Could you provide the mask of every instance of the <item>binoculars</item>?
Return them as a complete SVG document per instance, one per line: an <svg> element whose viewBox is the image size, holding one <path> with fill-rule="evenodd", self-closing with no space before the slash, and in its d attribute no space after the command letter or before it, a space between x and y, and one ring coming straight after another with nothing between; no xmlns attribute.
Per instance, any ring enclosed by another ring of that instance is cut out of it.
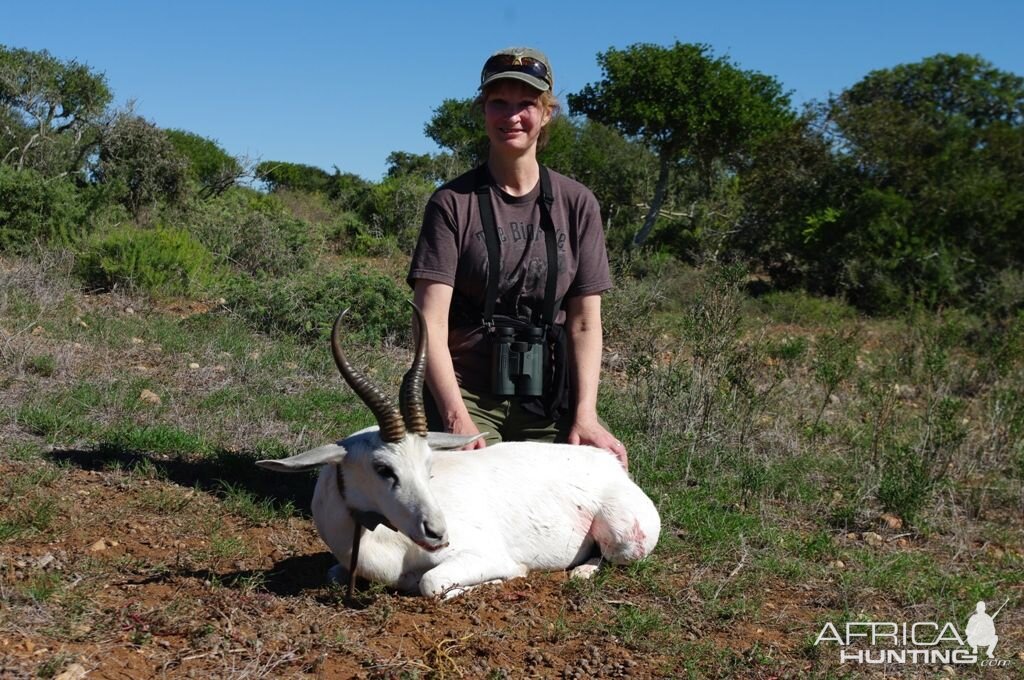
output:
<svg viewBox="0 0 1024 680"><path fill-rule="evenodd" d="M497 396L542 396L544 388L544 372L546 345L544 328L531 326L519 328L497 326L492 329L491 342L491 377L492 393Z"/></svg>

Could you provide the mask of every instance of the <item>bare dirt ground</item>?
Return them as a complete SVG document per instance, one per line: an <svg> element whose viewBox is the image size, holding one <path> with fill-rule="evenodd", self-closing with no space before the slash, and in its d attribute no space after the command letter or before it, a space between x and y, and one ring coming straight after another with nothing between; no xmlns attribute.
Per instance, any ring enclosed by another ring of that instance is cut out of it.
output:
<svg viewBox="0 0 1024 680"><path fill-rule="evenodd" d="M252 448L199 455L162 455L110 442L72 447L50 445L20 415L0 424L0 515L0 678L422 678L463 678L892 677L1012 677L1024 667L1024 611L1011 605L1000 621L1003 657L1013 668L976 669L837 666L834 652L811 644L823 621L846 615L912 621L931 614L905 606L919 568L930 583L946 583L942 573L977 573L973 580L1019 602L1024 583L1006 583L1001 568L1017 574L1024 555L1024 528L1011 503L993 507L961 533L923 535L878 520L855 531L832 531L822 539L812 519L789 516L783 500L770 496L747 514L761 514L761 534L740 536L725 549L707 549L669 518L653 558L629 568L603 568L591 582L570 581L563 573L533 575L442 602L402 595L363 582L356 607L345 606L343 589L325 580L333 559L315 533L308 514L312 477L275 475L255 469ZM129 375L143 364L167 398L256 380L245 360L225 370L184 371L192 357L170 356L132 338L120 349L33 333L23 324L36 352L56 357L55 376L0 375L8 417L50 380L74 384L95 363ZM191 434L197 405L167 407ZM276 388L296 394L309 387L299 366L293 383ZM972 584L948 599L974 603ZM206 309L160 310L161 315L188 316ZM271 497L295 510L260 506ZM716 518L714 499L707 499L708 523ZM288 427L271 423L287 446ZM791 562L775 564L772 557L797 555ZM123 302L105 303L123 317ZM780 547L796 533L800 544ZM81 327L75 312L67 325ZM243 423L245 411L230 416Z"/></svg>
<svg viewBox="0 0 1024 680"><path fill-rule="evenodd" d="M0 589L8 606L0 615L0 678L38 677L128 679L165 677L476 678L668 678L686 675L688 647L699 664L725 661L741 677L798 677L815 666L799 649L819 610L830 602L820 587L763 584L754 617L718 624L700 619L701 599L692 587L694 566L664 554L652 589L641 572L609 567L592 583L570 581L564 573L538 574L499 585L484 586L461 597L442 602L392 593L362 582L356 607L345 606L342 587L327 583L326 572L335 562L318 538L306 513L257 523L226 511L215 480L238 476L236 464L203 460L192 463L113 451L52 450L40 460L0 460L0 479L35 478L42 493L24 501L30 506L46 499L55 518L48 530L0 544ZM670 601L675 612L693 611L691 621L663 621L671 634L630 617ZM311 480L293 478L276 492L305 508ZM258 473L245 484L256 493L268 493L282 478Z"/></svg>
<svg viewBox="0 0 1024 680"><path fill-rule="evenodd" d="M174 463L149 480L111 467L112 459L90 453L56 451L50 457L64 467L47 488L61 511L60 527L53 539L23 540L0 546L1 588L43 588L58 581L63 584L41 602L15 598L0 634L0 677L29 677L79 664L91 678L208 677L323 677L327 678L456 677L674 677L679 660L640 639L627 642L605 628L615 620L615 609L632 606L626 576L619 589L593 593L588 585L571 585L564 574L537 574L501 585L487 586L445 603L388 593L364 585L356 608L345 607L341 589L324 582L332 562L305 516L254 526L224 513L214 496L182 483L192 471ZM782 649L796 641L785 629L706 631L694 621L691 636L740 652L756 646ZM790 591L764 601L767 610L786 611L787 624L806 615ZM686 590L685 565L662 585ZM3 476L23 474L28 464L5 462L0 467ZM807 607L814 594L804 593Z"/></svg>

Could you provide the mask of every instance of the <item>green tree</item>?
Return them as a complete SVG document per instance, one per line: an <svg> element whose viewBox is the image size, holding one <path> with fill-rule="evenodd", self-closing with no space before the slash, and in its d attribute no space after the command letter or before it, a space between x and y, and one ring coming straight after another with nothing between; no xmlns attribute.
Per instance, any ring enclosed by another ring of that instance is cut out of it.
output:
<svg viewBox="0 0 1024 680"><path fill-rule="evenodd" d="M442 176L439 171L438 158L430 154L417 154L401 151L394 151L388 156L386 161L388 165L387 176L391 178L412 175L434 182L441 180Z"/></svg>
<svg viewBox="0 0 1024 680"><path fill-rule="evenodd" d="M50 176L79 170L93 140L97 121L113 98L104 76L93 72L89 67L76 61L60 61L48 52L6 48L0 44L0 121L14 122L0 130L0 162L11 164L18 169L30 167Z"/></svg>
<svg viewBox="0 0 1024 680"><path fill-rule="evenodd" d="M0 251L21 249L36 243L53 243L72 244L86 233L86 207L72 181L67 178L45 178L32 169L19 170L7 165L0 164Z"/></svg>
<svg viewBox="0 0 1024 680"><path fill-rule="evenodd" d="M940 54L918 62L872 72L822 107L820 125L831 131L831 140L856 183L846 194L839 219L817 225L808 234L808 243L835 262L843 262L841 284L862 306L877 308L901 305L911 297L931 305L965 302L983 293L998 271L1019 267L1024 257L1024 78L999 70L977 56Z"/></svg>
<svg viewBox="0 0 1024 680"><path fill-rule="evenodd" d="M424 129L425 134L439 146L448 150L450 155L443 159L448 166L444 173L446 178L450 178L485 162L488 156L488 142L482 114L474 105L474 99L446 99L435 111Z"/></svg>
<svg viewBox="0 0 1024 680"><path fill-rule="evenodd" d="M724 58L715 58L707 45L676 43L670 47L639 43L622 50L611 48L597 57L604 78L567 97L571 110L613 127L629 138L639 139L657 155L659 162L658 178L644 223L634 238L634 244L642 244L650 233L665 199L673 168L693 168L701 182L703 191L709 193L717 171L734 169L742 163L758 139L792 118L788 97L774 78L752 71L743 71Z"/></svg>
<svg viewBox="0 0 1024 680"><path fill-rule="evenodd" d="M832 294L840 292L836 285L840 278L842 260L825 251L819 235L834 228L834 224L843 217L849 206L849 196L856 188L858 182L851 165L835 152L832 142L822 131L817 112L812 107L797 119L761 140L753 152L741 178L740 187L743 203L743 211L737 231L730 244L734 254L750 262L754 268L769 274L775 285L784 288L808 286L822 290L823 281L833 282L827 289Z"/></svg>
<svg viewBox="0 0 1024 680"><path fill-rule="evenodd" d="M335 166L333 175L331 175L328 184L327 194L330 199L336 202L341 209L354 212L362 212L366 204L375 185L355 173L343 172Z"/></svg>
<svg viewBox="0 0 1024 680"><path fill-rule="evenodd" d="M188 162L178 151L162 130L150 122L129 112L117 114L100 134L97 156L92 166L92 175L95 181L102 185L138 219L145 211L161 201L172 203L180 201L186 194Z"/></svg>
<svg viewBox="0 0 1024 680"><path fill-rule="evenodd" d="M282 189L289 189L310 192L328 192L331 182L331 175L320 168L303 164L280 161L265 161L258 164L255 171L257 178L266 182L271 191Z"/></svg>
<svg viewBox="0 0 1024 680"><path fill-rule="evenodd" d="M627 225L638 221L644 216L639 207L650 197L650 190L658 171L657 160L645 145L624 138L616 129L586 118L559 116L552 120L548 144L538 155L540 162L583 183L594 192L601 205L606 231L611 231L618 224Z"/></svg>
<svg viewBox="0 0 1024 680"><path fill-rule="evenodd" d="M190 178L198 184L200 195L205 198L219 195L236 184L239 179L245 175L245 170L239 161L228 153L215 141L185 130L167 129L165 134L180 154L188 160Z"/></svg>

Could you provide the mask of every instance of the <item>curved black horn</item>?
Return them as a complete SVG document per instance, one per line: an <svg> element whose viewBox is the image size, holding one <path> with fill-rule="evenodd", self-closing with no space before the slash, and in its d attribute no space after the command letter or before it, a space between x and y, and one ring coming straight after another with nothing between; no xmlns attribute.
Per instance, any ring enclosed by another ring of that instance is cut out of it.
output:
<svg viewBox="0 0 1024 680"><path fill-rule="evenodd" d="M386 442L397 442L405 436L406 430L401 414L390 399L378 388L349 364L341 349L339 337L342 319L348 310L346 309L336 318L331 335L331 348L334 359L341 374L347 383L376 417L380 430L381 439Z"/></svg>
<svg viewBox="0 0 1024 680"><path fill-rule="evenodd" d="M414 320L416 340L416 345L413 363L403 377L399 400L400 410L406 426L410 432L423 437L427 437L428 431L423 400L423 390L428 342L426 324L421 311L414 303L410 303L414 310Z"/></svg>

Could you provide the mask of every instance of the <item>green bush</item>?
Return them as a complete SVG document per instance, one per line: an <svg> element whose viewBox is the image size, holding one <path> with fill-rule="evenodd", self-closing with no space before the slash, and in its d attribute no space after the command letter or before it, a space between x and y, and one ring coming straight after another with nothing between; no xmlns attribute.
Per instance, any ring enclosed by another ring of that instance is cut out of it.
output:
<svg viewBox="0 0 1024 680"><path fill-rule="evenodd" d="M229 154L215 141L184 130L170 129L163 132L175 148L188 162L188 176L199 185L200 193L205 197L219 195L232 186L243 173L243 169L237 159Z"/></svg>
<svg viewBox="0 0 1024 680"><path fill-rule="evenodd" d="M910 447L902 447L889 452L883 457L880 483L877 492L877 498L883 509L894 513L910 524L915 524L931 496L936 481L928 461L921 452Z"/></svg>
<svg viewBox="0 0 1024 680"><path fill-rule="evenodd" d="M334 272L309 270L284 279L254 279L239 276L230 283L226 294L228 307L265 332L278 332L310 340L328 338L335 317L342 310L349 308L346 327L351 335L368 342L378 342L386 336L398 336L404 340L410 335L410 310L406 302L410 294L388 277L359 266Z"/></svg>
<svg viewBox="0 0 1024 680"><path fill-rule="evenodd" d="M33 170L18 171L8 166L0 165L0 250L19 250L35 242L67 245L74 242L86 233L86 208L73 184L65 179L46 179Z"/></svg>
<svg viewBox="0 0 1024 680"><path fill-rule="evenodd" d="M118 227L90 239L85 245L76 263L76 272L90 286L107 290L120 285L158 295L195 294L209 289L216 281L214 258L207 249L185 230L162 227L142 229L129 225Z"/></svg>
<svg viewBox="0 0 1024 680"><path fill-rule="evenodd" d="M779 291L765 294L758 299L759 305L767 315L777 322L790 324L830 326L840 321L855 319L858 315L857 310L839 299L813 295L803 291Z"/></svg>
<svg viewBox="0 0 1024 680"><path fill-rule="evenodd" d="M313 261L315 253L308 223L288 215L281 203L272 197L245 190L231 190L219 197L193 206L179 220L216 256L240 271L256 275L279 276L305 268Z"/></svg>
<svg viewBox="0 0 1024 680"><path fill-rule="evenodd" d="M389 177L371 189L368 200L363 207L363 219L379 232L381 236L394 238L399 246L404 252L411 253L416 244L425 207L436 186L428 180L412 175Z"/></svg>
<svg viewBox="0 0 1024 680"><path fill-rule="evenodd" d="M344 212L339 219L328 227L326 236L330 241L334 242L339 253L351 256L383 257L396 256L401 253L396 236L392 234L385 234L379 229L375 229L368 226L355 213Z"/></svg>

